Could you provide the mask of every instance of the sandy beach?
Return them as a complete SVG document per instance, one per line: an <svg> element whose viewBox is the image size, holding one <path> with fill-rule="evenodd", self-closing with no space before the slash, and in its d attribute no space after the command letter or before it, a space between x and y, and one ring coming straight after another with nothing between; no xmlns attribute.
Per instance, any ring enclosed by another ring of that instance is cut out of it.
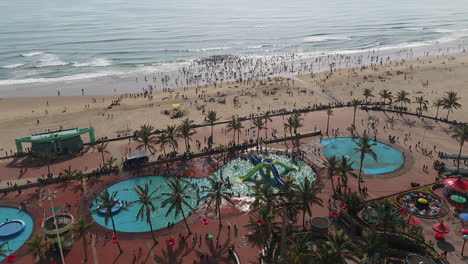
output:
<svg viewBox="0 0 468 264"><path fill-rule="evenodd" d="M427 114L435 116L437 109L431 105L435 99L443 96L445 92L455 91L461 99L461 103L468 101L468 90L465 88L468 82L468 56L462 53L444 56L425 57L408 61L357 68L345 68L311 74L301 74L291 78L279 77L250 81L224 83L216 85L173 89L169 91L155 91L149 96L143 97L143 93L113 94L113 90L119 83L129 91L143 91L138 87L148 85L143 76L138 81L125 79L121 84L118 79L105 83L92 84L92 79L73 83L73 90L84 90L84 96L59 96L6 98L0 99L0 132L2 136L0 140L0 154L5 155L4 151L14 150L14 139L50 129L95 126L97 137L113 137L137 130L144 124L149 124L157 128L164 128L168 125L180 123L180 119L173 119L161 113L165 110L170 110L173 104L183 104L188 118L202 124L205 111L215 110L223 121L232 115L245 116L251 113L261 113L271 110L302 108L316 104L327 104L337 101L348 101L352 98L364 99L361 92L366 88L374 89L372 101L380 101L379 92L383 89L387 89L395 95L400 89L410 93L409 98L413 101L416 96L423 96L429 101ZM105 86L99 91L109 90L109 95L101 96L87 95L87 91L92 90L92 85ZM450 114L451 118L463 121L466 111L462 109ZM120 98L119 105L109 107L113 101ZM446 116L446 110L440 108L439 115ZM409 108L414 111L417 105L412 103ZM67 83L58 84L54 83L54 87L67 85ZM218 99L225 99L225 104L218 103ZM234 104L235 97L238 103Z"/></svg>

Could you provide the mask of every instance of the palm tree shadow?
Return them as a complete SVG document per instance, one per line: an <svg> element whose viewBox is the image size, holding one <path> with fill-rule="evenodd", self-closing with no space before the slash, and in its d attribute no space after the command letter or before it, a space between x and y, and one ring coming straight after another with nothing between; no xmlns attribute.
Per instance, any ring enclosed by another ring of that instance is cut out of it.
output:
<svg viewBox="0 0 468 264"><path fill-rule="evenodd" d="M410 128L415 127L416 125L416 121L414 121L404 118L402 122L402 124Z"/></svg>
<svg viewBox="0 0 468 264"><path fill-rule="evenodd" d="M123 253L119 253L113 262L113 264L117 263L118 260L122 254Z"/></svg>
<svg viewBox="0 0 468 264"><path fill-rule="evenodd" d="M206 242L208 246L209 254L205 254L207 253L197 250L196 251L198 255L204 254L209 256L209 261L201 262L202 263L229 263L231 260L228 251L228 249L231 243L231 241L230 236L223 244L218 246L214 244L213 240L209 240Z"/></svg>
<svg viewBox="0 0 468 264"><path fill-rule="evenodd" d="M157 263L166 264L183 264L183 257L187 255L190 252L183 253L184 249L186 249L188 246L186 242L179 243L176 249L174 249L174 246L170 246L167 242L166 245L166 250L163 249L161 253L158 255L154 255L154 259Z"/></svg>
<svg viewBox="0 0 468 264"><path fill-rule="evenodd" d="M423 123L422 125L424 129L428 130L432 130L436 127L435 126L433 123L425 121L421 122Z"/></svg>

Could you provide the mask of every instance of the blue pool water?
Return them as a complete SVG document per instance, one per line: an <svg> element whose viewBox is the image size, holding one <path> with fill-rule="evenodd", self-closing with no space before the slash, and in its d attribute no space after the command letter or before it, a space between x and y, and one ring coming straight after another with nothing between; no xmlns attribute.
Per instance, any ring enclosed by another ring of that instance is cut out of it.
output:
<svg viewBox="0 0 468 264"><path fill-rule="evenodd" d="M166 217L166 213L169 206L165 208L161 208L161 203L166 199L161 193L169 193L170 190L166 183L173 177L155 176L148 176L130 179L120 182L113 185L108 188L109 192L117 191L117 199L126 201L130 204L126 210L122 210L114 215L114 219L117 231L130 232L144 232L149 231L149 225L136 219L137 213L140 207L140 203L131 203L139 199L133 189L138 184L143 185L148 182L150 186L150 191L157 190L155 196L158 198L154 201L157 209L153 214L151 219L154 230L167 227L168 222L176 223L182 220L182 215L175 218L173 212ZM254 166L249 160L235 159L227 164L220 170L209 176L219 179L222 170L223 180L229 180L232 184L232 192L236 195L245 196L251 193L249 186L253 185L253 182L256 178L266 184L270 184L275 187L279 187L272 175L270 178L263 177L258 173L254 174L249 181L239 182L236 179L248 173ZM194 208L204 205L205 201L201 201L197 203L199 197L204 197L203 186L209 186L207 178L201 179L187 178L186 180L190 186L187 193L190 197L187 202ZM300 167L300 171L291 172L291 176L299 182L303 181L305 177L315 180L315 174L312 168L306 163L302 161L297 161L297 165ZM92 212L92 216L97 223L112 230L112 225L110 221L105 226L105 217L96 212ZM286 164L293 164L289 157L281 155L272 155L269 156ZM284 171L283 167L277 166L280 176ZM184 206L186 217L190 214L189 209ZM196 189L201 190L198 196ZM96 209L97 205L95 202L93 208Z"/></svg>
<svg viewBox="0 0 468 264"><path fill-rule="evenodd" d="M155 194L157 198L153 201L158 209L152 215L151 219L154 231L155 230L167 227L168 222L177 223L183 219L181 214L177 217L174 216L173 212L166 217L166 213L170 205L165 208L161 208L161 203L167 198L161 194L166 193L171 193L167 183L171 178L162 176L148 176L142 177L134 178L117 183L108 188L110 193L117 192L116 198L123 201L127 201L129 204L126 210L122 210L114 215L114 219L117 231L130 232L145 232L150 230L145 221L136 220L136 216L141 206L139 203L131 203L139 199L133 188L137 185L144 185L149 182L150 191L157 190ZM193 208L197 208L197 196L196 189L207 185L207 179L191 179L187 179L190 186L187 190L186 194L190 196L188 202ZM105 216L93 211L92 216L97 223L112 230L112 225L110 219L107 225L105 225ZM186 215L189 215L189 208L184 207ZM93 208L96 209L97 205L95 202ZM201 201L199 205L203 204Z"/></svg>
<svg viewBox="0 0 468 264"><path fill-rule="evenodd" d="M0 222L2 223L8 218L9 220L18 219L25 221L26 226L23 232L15 236L7 238L0 238L0 244L4 242L8 242L9 248L11 251L6 254L11 255L23 245L29 238L32 233L33 229L33 220L31 216L27 213L17 208L9 207L0 207ZM2 261L6 258L0 256L0 261Z"/></svg>
<svg viewBox="0 0 468 264"><path fill-rule="evenodd" d="M394 171L400 168L404 162L404 158L401 153L390 146L376 141L370 141L375 144L372 148L377 156L377 160L374 160L370 155L366 155L363 165L363 171L367 174L381 174ZM355 169L359 169L360 161L360 153L354 150L357 146L353 138L334 138L336 139L331 139L321 142L324 147L322 151L325 157L335 156L340 157L344 155L348 157L353 163L352 167Z"/></svg>

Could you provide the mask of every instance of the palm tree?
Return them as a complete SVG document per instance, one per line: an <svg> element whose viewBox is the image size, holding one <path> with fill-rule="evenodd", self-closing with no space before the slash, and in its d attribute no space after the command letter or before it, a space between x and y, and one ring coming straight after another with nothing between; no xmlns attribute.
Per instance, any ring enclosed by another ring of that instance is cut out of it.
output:
<svg viewBox="0 0 468 264"><path fill-rule="evenodd" d="M327 128L326 133L328 137L329 131L329 120L331 115L333 115L333 111L331 108L327 110Z"/></svg>
<svg viewBox="0 0 468 264"><path fill-rule="evenodd" d="M296 137L295 139L297 142L298 143L298 139L297 138L298 134L297 129L303 127L303 119L300 114L301 113L295 113L291 116L292 122L292 124L291 124L293 132ZM294 140L293 142L293 147L294 145ZM299 146L298 144L297 145Z"/></svg>
<svg viewBox="0 0 468 264"><path fill-rule="evenodd" d="M159 134L158 133L155 143L159 145L161 150L163 150L164 155L166 155L166 145L170 143L171 143L167 133L165 132L163 132Z"/></svg>
<svg viewBox="0 0 468 264"><path fill-rule="evenodd" d="M35 236L26 242L26 244L28 247L27 251L28 253L32 253L35 260L39 259L39 260L35 262L39 263L44 263L45 259L45 255L43 251L43 249L47 249L47 245L43 240L43 236L41 235L35 235Z"/></svg>
<svg viewBox="0 0 468 264"><path fill-rule="evenodd" d="M244 128L241 121L237 117L233 115L231 120L228 122L227 126L227 130L228 132L233 131L233 143L235 143L235 137L237 131L238 141L238 145L240 142L240 137L241 129Z"/></svg>
<svg viewBox="0 0 468 264"><path fill-rule="evenodd" d="M330 250L331 254L335 256L338 261L333 263L337 263L344 264L348 262L345 260L357 260L353 255L354 251L352 241L345 236L343 232L333 232L328 235L328 240L326 243L326 249Z"/></svg>
<svg viewBox="0 0 468 264"><path fill-rule="evenodd" d="M219 223L219 233L222 227L221 210L221 206L223 200L233 205L234 204L231 199L232 193L226 191L228 186L225 181L213 179L214 178L207 178L211 186L203 186L202 190L206 193L205 194L202 199L209 200L209 206L214 201L215 210L215 214L218 215Z"/></svg>
<svg viewBox="0 0 468 264"><path fill-rule="evenodd" d="M293 238L289 238L290 243L292 244L288 249L288 254L287 258L284 263L299 264L304 264L311 263L310 259L313 254L309 248L309 237L308 237L304 235L298 235Z"/></svg>
<svg viewBox="0 0 468 264"><path fill-rule="evenodd" d="M358 186L359 192L362 196L361 183L362 168L363 166L364 160L366 156L367 155L371 156L373 159L377 161L377 156L375 152L373 151L372 147L376 145L376 144L371 142L371 141L367 135L365 135L359 140L353 140L354 142L357 146L358 147L353 150L360 153L360 163L358 179Z"/></svg>
<svg viewBox="0 0 468 264"><path fill-rule="evenodd" d="M192 234L187 222L186 217L183 206L189 208L192 212L193 210L192 206L187 202L191 197L187 194L187 190L189 186L185 181L177 180L171 180L167 183L171 191L170 193L162 193L163 196L168 197L162 202L161 206L164 208L169 205L166 215L167 216L174 211L175 218L182 214L183 219L187 230L189 235ZM184 182L184 184L181 183Z"/></svg>
<svg viewBox="0 0 468 264"><path fill-rule="evenodd" d="M268 122L272 122L271 113L270 111L266 111L263 117L265 126L264 125L265 133L265 139L269 138L268 137Z"/></svg>
<svg viewBox="0 0 468 264"><path fill-rule="evenodd" d="M141 126L139 131L138 132L138 136L136 140L141 143L143 143L136 147L139 149L143 146L146 152L148 149L152 155L153 154L157 151L156 150L153 145L155 142L156 138L157 137L153 136L154 131L154 128L150 125L146 125Z"/></svg>
<svg viewBox="0 0 468 264"><path fill-rule="evenodd" d="M423 111L427 109L427 104L429 103L427 99L423 96L420 96L415 98L415 102L413 103L419 104L419 113L420 115L424 112Z"/></svg>
<svg viewBox="0 0 468 264"><path fill-rule="evenodd" d="M261 130L264 128L264 123L262 118L260 117L253 119L252 122L253 126L250 128L256 128L257 130L257 140L256 138L257 146L259 143L259 138Z"/></svg>
<svg viewBox="0 0 468 264"><path fill-rule="evenodd" d="M293 130L294 125L294 121L292 116L289 116L286 121L286 122L283 123L284 130L285 134L285 138L287 133L286 131L289 131L291 138L292 138L293 134L292 132ZM292 139L291 139L292 144L293 143L294 143Z"/></svg>
<svg viewBox="0 0 468 264"><path fill-rule="evenodd" d="M307 212L311 218L312 214L312 205L315 204L321 206L323 205L323 200L317 196L321 190L321 186L319 186L313 182L312 182L306 177L303 182L294 185L293 190L296 195L297 202L301 204L303 215L302 219L303 225L304 230L305 228L305 218Z"/></svg>
<svg viewBox="0 0 468 264"><path fill-rule="evenodd" d="M359 251L364 255L367 257L369 264L375 264L376 262L375 256L377 253L381 253L387 248L386 243L386 241L380 238L376 229L372 227L365 235L363 241L362 239L363 244Z"/></svg>
<svg viewBox="0 0 468 264"><path fill-rule="evenodd" d="M117 159L111 156L110 158L106 160L105 165L105 167L112 168L117 160Z"/></svg>
<svg viewBox="0 0 468 264"><path fill-rule="evenodd" d="M84 260L85 264L88 260L87 243L87 242L86 238L90 228L91 228L92 224L93 223L87 223L84 217L80 216L79 220L73 224L72 228L72 232L74 235L74 239L77 240L82 240L84 252Z"/></svg>
<svg viewBox="0 0 468 264"><path fill-rule="evenodd" d="M347 186L348 179L348 175L354 176L354 177L358 176L354 173L354 168L353 170L352 166L354 163L355 162L350 162L350 159L347 157L343 155L340 160L336 169L337 171L340 175L344 186Z"/></svg>
<svg viewBox="0 0 468 264"><path fill-rule="evenodd" d="M394 229L394 228L402 225L402 220L403 222L404 215L403 215L399 213L397 208L391 204L388 200L384 200L383 202L379 203L375 206L375 210L377 211L376 215L377 219L375 224L378 226L383 227L384 231L384 233L387 233L388 228Z"/></svg>
<svg viewBox="0 0 468 264"><path fill-rule="evenodd" d="M76 170L72 170L71 165L69 165L68 168L64 169L63 168L61 173L65 178L72 179L77 173L77 171Z"/></svg>
<svg viewBox="0 0 468 264"><path fill-rule="evenodd" d="M55 154L51 152L47 151L40 151L42 152L37 152L37 156L41 162L42 163L47 165L48 175L52 174L51 173L50 170L50 166L52 162L55 158Z"/></svg>
<svg viewBox="0 0 468 264"><path fill-rule="evenodd" d="M347 205L347 210L350 215L355 216L356 216L358 212L359 212L364 208L365 204L364 202L366 202L355 192L351 192L344 197L344 201Z"/></svg>
<svg viewBox="0 0 468 264"><path fill-rule="evenodd" d="M214 134L213 133L214 125L219 119L219 117L217 117L217 112L213 110L211 110L207 113L205 122L209 124L210 124L211 128L211 141L209 142L213 143L214 141L214 137L213 139ZM209 144L210 146L212 145L210 144Z"/></svg>
<svg viewBox="0 0 468 264"><path fill-rule="evenodd" d="M397 103L401 103L401 108L403 108L403 104L407 105L405 104L411 103L411 100L408 98L409 94L409 93L403 90L402 90L397 93L395 102Z"/></svg>
<svg viewBox="0 0 468 264"><path fill-rule="evenodd" d="M269 210L266 208L262 208L254 214L250 221L246 226L247 227L255 230L255 234L259 237L264 246L267 253L267 260L269 260L271 256L273 237L273 235L280 230L280 222L275 222L275 216L276 210ZM259 219L262 222L259 225Z"/></svg>
<svg viewBox="0 0 468 264"><path fill-rule="evenodd" d="M332 186L334 196L335 194L335 187L333 177L337 173L339 164L339 162L335 155L330 157L327 157L323 165L325 167L323 168L327 170L327 178L330 179Z"/></svg>
<svg viewBox="0 0 468 264"><path fill-rule="evenodd" d="M97 145L95 145L95 148L98 153L101 153L102 160L103 166L105 162L104 153L110 154L109 153L107 150L108 143L106 142L102 142L104 143L101 143Z"/></svg>
<svg viewBox="0 0 468 264"><path fill-rule="evenodd" d="M191 136L192 136L197 133L194 127L194 121L187 118L188 119L183 120L182 124L180 126L179 124L178 131L180 136L184 138L185 142L186 149L186 153L190 151L190 146L189 141L191 141Z"/></svg>
<svg viewBox="0 0 468 264"><path fill-rule="evenodd" d="M439 110L441 106L444 106L444 99L442 98L438 98L434 100L433 103L433 107L436 107L437 108L436 117L435 116L436 120L438 118Z"/></svg>
<svg viewBox="0 0 468 264"><path fill-rule="evenodd" d="M178 148L177 139L178 136L177 129L176 125L168 125L166 131L167 136L170 143L175 153Z"/></svg>
<svg viewBox="0 0 468 264"><path fill-rule="evenodd" d="M355 99L353 98L351 102L351 104L353 107L353 127L355 127L355 121L357 109L359 106L360 104L361 106L361 101L359 99Z"/></svg>
<svg viewBox="0 0 468 264"><path fill-rule="evenodd" d="M443 98L444 102L443 107L445 109L447 109L447 115L446 119L448 119L450 111L451 112L453 112L454 109L458 109L462 106L458 101L462 98L458 97L458 96L456 92L450 91L451 92L446 92L446 97Z"/></svg>
<svg viewBox="0 0 468 264"><path fill-rule="evenodd" d="M366 87L363 91L363 95L365 98L366 105L368 102L368 98L370 97L374 97L373 93L373 89L367 88Z"/></svg>
<svg viewBox="0 0 468 264"><path fill-rule="evenodd" d="M393 97L392 92L391 93L388 89L385 89L381 90L379 94L385 105L387 99L391 101Z"/></svg>
<svg viewBox="0 0 468 264"><path fill-rule="evenodd" d="M0 257L7 257L9 253L7 253L11 251L12 250L4 249L5 247L8 243L9 242L4 242L0 244Z"/></svg>
<svg viewBox="0 0 468 264"><path fill-rule="evenodd" d="M454 139L460 144L460 148L459 153L457 159L457 169L456 173L460 172L459 171L461 155L463 146L465 141L468 140L468 125L464 124L462 125L458 125L453 128L452 135L451 134L452 139Z"/></svg>
<svg viewBox="0 0 468 264"><path fill-rule="evenodd" d="M111 193L106 189L98 195L96 199L98 206L95 210L104 209L105 225L107 225L110 218L111 222L114 236L117 236L117 233L113 216L112 210L117 203L120 202L116 199L117 193L118 192L113 192ZM120 254L124 253L120 245L120 242L117 242L117 244Z"/></svg>
<svg viewBox="0 0 468 264"><path fill-rule="evenodd" d="M276 206L275 191L271 185L269 184L263 184L259 181L255 181L253 186L249 188L253 191L250 195L250 197L254 198L254 202L252 202L250 206L255 209L257 210L261 208L266 208L267 210L271 210Z"/></svg>
<svg viewBox="0 0 468 264"><path fill-rule="evenodd" d="M156 207L153 202L156 199L155 194L157 189L150 192L148 182L144 186L138 185L134 187L134 191L138 197L137 201L141 206L136 216L136 220L145 221L149 225L151 234L154 242L156 245L157 241L154 235L152 223L151 218L151 214L156 211Z"/></svg>

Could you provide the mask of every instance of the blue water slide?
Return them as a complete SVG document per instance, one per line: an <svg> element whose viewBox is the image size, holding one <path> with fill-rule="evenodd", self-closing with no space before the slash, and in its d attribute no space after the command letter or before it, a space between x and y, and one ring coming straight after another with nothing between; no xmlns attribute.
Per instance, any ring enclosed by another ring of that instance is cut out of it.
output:
<svg viewBox="0 0 468 264"><path fill-rule="evenodd" d="M262 161L258 159L255 155L251 155L250 158L251 163L254 165L256 165Z"/></svg>
<svg viewBox="0 0 468 264"><path fill-rule="evenodd" d="M276 180L281 186L285 186L285 184L280 177L279 173L276 167L277 166L272 165L274 166L271 166L271 171L273 175Z"/></svg>
<svg viewBox="0 0 468 264"><path fill-rule="evenodd" d="M251 155L250 158L251 163L256 166L257 164L261 163L261 162L260 158L259 160L257 156L253 155ZM265 175L264 171L265 170L262 169L258 170L258 171L263 178Z"/></svg>

